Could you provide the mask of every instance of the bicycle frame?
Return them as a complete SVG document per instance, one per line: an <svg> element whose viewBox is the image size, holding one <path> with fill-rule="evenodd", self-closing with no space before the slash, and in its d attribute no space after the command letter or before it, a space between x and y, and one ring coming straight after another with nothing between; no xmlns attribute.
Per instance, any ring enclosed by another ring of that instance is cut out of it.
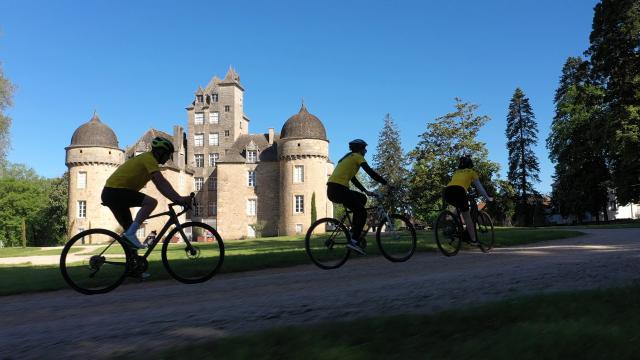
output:
<svg viewBox="0 0 640 360"><path fill-rule="evenodd" d="M191 252L192 249L191 243L188 240L188 238L181 227L179 221L177 217L187 212L187 208L186 207L181 211L177 213L173 210L173 207L178 205L174 203L170 203L168 211L149 216L148 219L164 216L168 215L170 217L161 230L151 243L149 244L143 257L147 258L156 246L164 236L172 225L176 226L179 230L179 231Z"/></svg>
<svg viewBox="0 0 640 360"><path fill-rule="evenodd" d="M373 228L380 226L385 223L390 224L390 226L395 227L389 216L388 212L384 208L380 202L376 205L369 207L364 207L367 214L367 216L370 212L374 212L376 217L376 223L372 225L369 221L365 222L365 227L361 236L363 237ZM353 227L352 223L351 216L354 212L345 207L345 212L339 222L344 225L348 223L349 227ZM376 198L379 200L379 197ZM347 220L347 222L344 221Z"/></svg>
<svg viewBox="0 0 640 360"><path fill-rule="evenodd" d="M475 224L477 223L478 219L479 210L477 204L477 195L471 192L467 194L467 200L469 204L470 212L471 217L473 224L472 224L476 238L476 240L478 235L477 230ZM463 225L463 220L462 213L458 207L455 207L459 225L460 226L459 230L462 234L465 230L466 231ZM469 224L464 224L467 225Z"/></svg>

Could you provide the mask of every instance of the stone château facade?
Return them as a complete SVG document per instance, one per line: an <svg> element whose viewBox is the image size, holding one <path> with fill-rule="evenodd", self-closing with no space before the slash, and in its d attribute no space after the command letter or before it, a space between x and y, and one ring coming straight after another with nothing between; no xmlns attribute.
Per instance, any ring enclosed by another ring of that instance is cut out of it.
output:
<svg viewBox="0 0 640 360"><path fill-rule="evenodd" d="M323 124L317 117L309 113L304 104L299 111L285 122L279 135L272 127L265 134L250 134L249 128L250 119L244 114L243 103L244 91L237 73L231 67L223 80L214 76L206 87L197 89L193 101L187 108L187 133L179 126L174 126L173 136L151 128L131 147L121 151L115 133L96 116L73 132L71 144L67 149L67 163L70 173L69 204L70 235L92 227L119 229L108 208L101 205L100 193L108 176L126 159L149 149L150 139L159 135L172 139L176 148L175 158L160 169L180 194L196 191L198 204L188 218L205 222L215 227L225 240L249 237L303 234L311 224L311 207L315 206L317 218L333 215L332 203L326 198L326 182L334 168L328 157L329 144ZM155 213L166 209L168 202L150 182L142 191L159 200ZM150 219L137 234L142 237L152 230L159 230L166 218Z"/></svg>

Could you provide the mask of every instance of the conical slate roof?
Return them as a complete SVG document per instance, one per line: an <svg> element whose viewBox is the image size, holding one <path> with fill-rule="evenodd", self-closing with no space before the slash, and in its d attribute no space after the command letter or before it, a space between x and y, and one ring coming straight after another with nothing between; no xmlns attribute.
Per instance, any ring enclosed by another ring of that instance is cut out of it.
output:
<svg viewBox="0 0 640 360"><path fill-rule="evenodd" d="M299 112L299 113L289 118L284 124L280 133L280 139L292 138L315 139L327 140L325 127L317 117L308 112L304 104L303 103Z"/></svg>
<svg viewBox="0 0 640 360"><path fill-rule="evenodd" d="M82 125L76 129L72 136L71 142L70 146L99 146L115 148L119 148L117 137L111 128L100 121L100 119L95 112L90 121Z"/></svg>

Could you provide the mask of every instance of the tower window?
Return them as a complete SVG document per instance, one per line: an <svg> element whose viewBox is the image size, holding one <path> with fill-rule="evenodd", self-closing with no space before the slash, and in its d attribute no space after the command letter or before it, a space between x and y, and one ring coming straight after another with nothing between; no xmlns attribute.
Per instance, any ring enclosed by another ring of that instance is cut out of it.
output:
<svg viewBox="0 0 640 360"><path fill-rule="evenodd" d="M204 134L202 133L197 133L199 134L194 134L194 146L203 146L204 144Z"/></svg>
<svg viewBox="0 0 640 360"><path fill-rule="evenodd" d="M248 199L247 202L247 215L254 216L256 215L257 201L257 199Z"/></svg>
<svg viewBox="0 0 640 360"><path fill-rule="evenodd" d="M77 188L80 189L84 189L86 188L87 172L79 172L77 178Z"/></svg>
<svg viewBox="0 0 640 360"><path fill-rule="evenodd" d="M195 112L194 123L197 125L203 124L204 122L204 113L200 112L197 112L196 114Z"/></svg>
<svg viewBox="0 0 640 360"><path fill-rule="evenodd" d="M302 195L295 195L294 213L299 214L305 213L304 212L304 196Z"/></svg>
<svg viewBox="0 0 640 360"><path fill-rule="evenodd" d="M225 130L224 133L227 138L230 134L229 130Z"/></svg>
<svg viewBox="0 0 640 360"><path fill-rule="evenodd" d="M252 170L249 170L248 173L248 186L251 187L255 187L256 185L256 172Z"/></svg>
<svg viewBox="0 0 640 360"><path fill-rule="evenodd" d="M219 122L219 113L217 112L213 112L209 113L209 123L212 124L218 124Z"/></svg>
<svg viewBox="0 0 640 360"><path fill-rule="evenodd" d="M204 180L202 177L195 177L194 179L195 185L195 189L196 191L200 191L201 190L203 186Z"/></svg>
<svg viewBox="0 0 640 360"><path fill-rule="evenodd" d="M219 157L219 153L210 153L209 156L209 166L212 166L210 167L216 166L216 162L218 161Z"/></svg>
<svg viewBox="0 0 640 360"><path fill-rule="evenodd" d="M86 218L86 201L84 200L80 200L78 201L77 202L77 217L80 218Z"/></svg>
<svg viewBox="0 0 640 360"><path fill-rule="evenodd" d="M302 165L295 165L294 170L294 183L303 183L304 181L304 166Z"/></svg>
<svg viewBox="0 0 640 360"><path fill-rule="evenodd" d="M211 191L215 191L217 186L217 178L215 177L211 177L213 178L209 178L208 186L208 190Z"/></svg>
<svg viewBox="0 0 640 360"><path fill-rule="evenodd" d="M230 107L229 105L225 105L224 107L224 111L226 112L230 112Z"/></svg>
<svg viewBox="0 0 640 360"><path fill-rule="evenodd" d="M209 136L209 145L214 146L218 146L219 144L219 134L217 133L210 133Z"/></svg>
<svg viewBox="0 0 640 360"><path fill-rule="evenodd" d="M204 154L196 154L194 155L195 159L195 166L198 167L204 167Z"/></svg>

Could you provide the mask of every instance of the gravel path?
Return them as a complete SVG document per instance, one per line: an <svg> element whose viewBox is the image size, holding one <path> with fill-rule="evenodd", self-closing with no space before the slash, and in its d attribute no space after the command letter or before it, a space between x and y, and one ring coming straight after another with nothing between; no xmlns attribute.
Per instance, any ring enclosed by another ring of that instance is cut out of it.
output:
<svg viewBox="0 0 640 360"><path fill-rule="evenodd" d="M433 253L420 253L406 263L389 263L383 257L351 259L340 269L325 272L311 265L242 273L220 275L203 284L186 285L171 281L125 284L109 294L92 296L81 295L69 290L45 293L0 297L0 358L28 359L57 358L73 359L104 358L124 353L139 353L229 335L239 334L276 326L401 313L429 313L448 308L502 299L525 294L626 285L636 283L640 276L640 229L616 229L612 230L585 230L588 236L495 250L487 255L476 251L463 251L452 259Z"/></svg>

